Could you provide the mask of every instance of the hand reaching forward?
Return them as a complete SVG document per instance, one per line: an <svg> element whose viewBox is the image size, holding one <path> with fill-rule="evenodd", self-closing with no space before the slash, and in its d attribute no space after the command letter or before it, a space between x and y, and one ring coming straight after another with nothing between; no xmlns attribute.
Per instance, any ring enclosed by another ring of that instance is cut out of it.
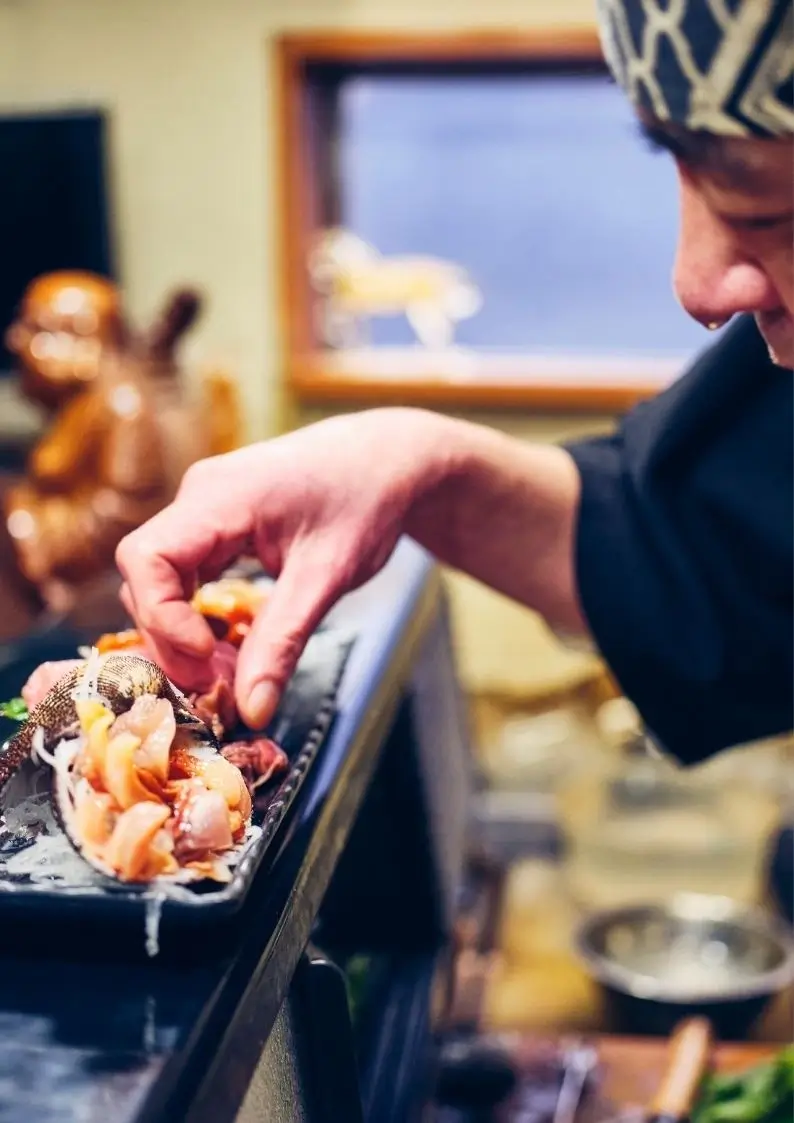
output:
<svg viewBox="0 0 794 1123"><path fill-rule="evenodd" d="M122 599L168 674L185 684L198 687L210 681L214 640L208 624L188 603L198 584L216 577L241 554L255 554L269 573L277 577L272 593L241 647L235 687L238 708L249 725L260 728L270 717L305 645L324 615L343 594L368 580L386 563L403 531L409 511L444 477L446 419L422 411L383 409L325 421L273 440L197 463L188 470L174 502L120 543L115 557L124 580Z"/></svg>
<svg viewBox="0 0 794 1123"><path fill-rule="evenodd" d="M577 593L574 544L580 485L577 467L565 449L525 443L482 426L422 410L380 409L325 421L280 438L201 462L189 470L173 503L120 543L116 558L125 581L123 601L169 676L195 690L212 683L214 641L208 625L188 604L198 584L213 579L241 554L256 554L267 571L277 577L274 590L241 647L234 690L241 715L254 728L267 723L309 637L328 610L343 594L370 579L386 562L403 532L410 534L441 560L541 613L552 624L572 632L585 630Z"/></svg>

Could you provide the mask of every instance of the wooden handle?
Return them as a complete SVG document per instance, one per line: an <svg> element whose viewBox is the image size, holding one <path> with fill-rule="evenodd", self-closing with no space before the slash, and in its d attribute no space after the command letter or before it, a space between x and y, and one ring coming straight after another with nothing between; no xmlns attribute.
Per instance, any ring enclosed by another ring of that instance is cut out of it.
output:
<svg viewBox="0 0 794 1123"><path fill-rule="evenodd" d="M706 1018L690 1018L679 1024L671 1036L664 1075L649 1110L651 1119L686 1120L690 1114L696 1096L709 1062L712 1043L712 1026Z"/></svg>

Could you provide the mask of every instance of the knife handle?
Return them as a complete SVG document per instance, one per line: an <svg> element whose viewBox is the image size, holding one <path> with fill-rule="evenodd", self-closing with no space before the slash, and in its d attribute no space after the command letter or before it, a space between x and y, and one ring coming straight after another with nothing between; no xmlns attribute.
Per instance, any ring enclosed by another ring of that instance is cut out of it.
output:
<svg viewBox="0 0 794 1123"><path fill-rule="evenodd" d="M693 1017L685 1020L676 1027L671 1037L664 1074L648 1111L649 1118L660 1123L681 1123L689 1118L694 1102L709 1063L712 1044L712 1027L707 1018Z"/></svg>

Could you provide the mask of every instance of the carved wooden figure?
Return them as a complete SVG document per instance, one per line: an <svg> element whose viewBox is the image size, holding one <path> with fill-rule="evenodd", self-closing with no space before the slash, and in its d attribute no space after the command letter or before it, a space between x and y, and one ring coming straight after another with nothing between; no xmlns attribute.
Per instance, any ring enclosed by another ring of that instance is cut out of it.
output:
<svg viewBox="0 0 794 1123"><path fill-rule="evenodd" d="M8 348L17 356L23 393L47 411L51 422L30 455L24 479L8 488L4 497L4 516L21 576L37 591L44 606L56 612L69 611L90 584L113 569L115 548L121 537L172 500L184 472L197 459L226 450L239 440L239 421L233 384L221 386L217 376L196 401L187 393L176 358L177 344L196 320L201 299L191 291L179 291L168 300L160 317L145 334L132 331L123 316L119 291L108 280L88 273L65 272L46 275L33 282L23 298L18 318L8 331ZM219 418L208 406L224 397L227 415Z"/></svg>

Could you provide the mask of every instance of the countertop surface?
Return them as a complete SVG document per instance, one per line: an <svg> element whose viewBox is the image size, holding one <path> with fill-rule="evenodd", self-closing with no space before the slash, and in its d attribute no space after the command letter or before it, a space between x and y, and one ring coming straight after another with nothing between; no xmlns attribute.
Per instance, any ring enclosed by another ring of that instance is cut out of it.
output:
<svg viewBox="0 0 794 1123"><path fill-rule="evenodd" d="M0 1123L150 1123L181 1118L199 1076L228 1062L229 1070L218 1083L217 1120L233 1118L291 978L363 795L378 747L374 715L398 695L413 641L421 634L423 615L436 598L435 573L425 554L411 542L403 542L381 575L337 606L331 618L357 634L338 694L338 718L298 797L298 805L273 864L254 885L248 901L227 932L209 938L218 946L200 947L201 931L186 936L185 955L119 963L111 946L103 963L93 952L67 958L58 952L59 932L42 933L49 950L45 956L22 950L2 955L0 1001ZM96 933L86 933L86 946L93 949Z"/></svg>

